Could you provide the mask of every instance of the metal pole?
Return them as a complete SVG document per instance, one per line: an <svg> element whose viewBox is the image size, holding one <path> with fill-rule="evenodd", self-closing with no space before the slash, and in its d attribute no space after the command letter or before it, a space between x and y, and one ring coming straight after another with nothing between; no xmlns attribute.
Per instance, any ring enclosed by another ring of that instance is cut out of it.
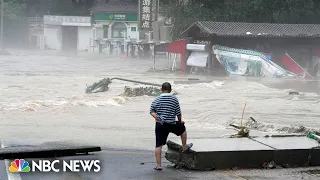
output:
<svg viewBox="0 0 320 180"><path fill-rule="evenodd" d="M3 13L4 9L4 4L3 0L1 0L1 30L0 39L1 43L0 46L1 50L3 47L3 17L4 11Z"/></svg>

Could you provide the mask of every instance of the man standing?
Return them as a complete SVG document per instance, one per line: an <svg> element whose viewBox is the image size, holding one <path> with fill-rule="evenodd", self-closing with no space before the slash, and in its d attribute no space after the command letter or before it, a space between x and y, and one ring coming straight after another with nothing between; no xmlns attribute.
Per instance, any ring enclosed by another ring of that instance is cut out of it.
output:
<svg viewBox="0 0 320 180"><path fill-rule="evenodd" d="M183 120L182 122L182 117L179 102L175 96L171 94L171 84L167 82L163 83L161 88L162 94L155 99L151 104L150 113L155 120L156 124L155 128L156 142L155 155L157 163L155 170L162 170L161 163L161 158L162 146L166 144L167 138L170 132L182 137L181 138L184 153L192 147L192 143L187 145L187 134L185 126ZM176 116L179 119L176 122Z"/></svg>

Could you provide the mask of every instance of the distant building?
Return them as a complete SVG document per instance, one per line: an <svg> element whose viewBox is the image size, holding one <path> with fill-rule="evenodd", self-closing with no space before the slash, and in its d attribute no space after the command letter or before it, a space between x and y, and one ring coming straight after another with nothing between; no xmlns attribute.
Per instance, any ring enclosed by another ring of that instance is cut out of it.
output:
<svg viewBox="0 0 320 180"><path fill-rule="evenodd" d="M44 23L44 37L45 41L44 45L46 49L60 50L67 51L88 51L90 47L90 43L93 37L92 28L91 17L79 16L57 16L45 15L43 19Z"/></svg>
<svg viewBox="0 0 320 180"><path fill-rule="evenodd" d="M28 17L28 21L29 39L29 48L34 48L39 49L42 44L41 43L41 38L43 38L44 32L43 17Z"/></svg>
<svg viewBox="0 0 320 180"><path fill-rule="evenodd" d="M138 27L138 5L137 1L130 1L110 0L108 1L97 1L91 10L93 21L95 25L94 31L94 35L95 39L111 40L118 41L123 41L126 39L132 39L134 40L139 38Z"/></svg>
<svg viewBox="0 0 320 180"><path fill-rule="evenodd" d="M194 23L181 34L188 39L188 44L209 44L207 67L209 69L219 65L211 49L213 45L219 45L234 48L252 50L263 53L268 56L268 59L287 69L296 74L301 74L307 71L314 76L319 72L320 62L320 24L285 24L263 23L228 22L199 21ZM290 58L286 55L290 55Z"/></svg>

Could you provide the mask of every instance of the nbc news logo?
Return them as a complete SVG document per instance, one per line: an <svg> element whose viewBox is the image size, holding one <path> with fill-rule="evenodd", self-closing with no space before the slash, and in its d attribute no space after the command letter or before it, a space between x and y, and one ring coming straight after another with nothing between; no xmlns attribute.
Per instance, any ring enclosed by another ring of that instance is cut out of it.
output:
<svg viewBox="0 0 320 180"><path fill-rule="evenodd" d="M39 160L38 162L34 161L31 161L31 168L29 163L23 159L17 159L13 161L12 160L10 168L9 169L10 172L15 173L20 172L18 173L36 172L36 171L43 172L68 172L66 171L73 172L99 172L101 169L99 160L72 160L68 161L62 160L52 160L54 161L46 160Z"/></svg>

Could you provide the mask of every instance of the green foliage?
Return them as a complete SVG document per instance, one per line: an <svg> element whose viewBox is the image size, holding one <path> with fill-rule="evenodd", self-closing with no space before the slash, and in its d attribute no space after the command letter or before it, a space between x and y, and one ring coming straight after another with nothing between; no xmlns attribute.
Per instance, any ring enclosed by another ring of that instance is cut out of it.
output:
<svg viewBox="0 0 320 180"><path fill-rule="evenodd" d="M168 11L167 9L168 14L167 15L168 17L172 17L173 29L173 35L175 38L179 38L180 36L181 31L187 28L191 23L200 19L214 21L215 19L215 13L211 11L211 10L204 6L196 0L191 0L186 3L186 5L185 6L183 1L170 0L170 5Z"/></svg>
<svg viewBox="0 0 320 180"><path fill-rule="evenodd" d="M201 21L208 20L212 21L255 22L284 23L320 23L320 1L318 0L188 0L186 4L181 0L170 0L171 4L167 16L173 18L172 22L174 23L173 32L173 37L178 38L183 30L194 22L201 20Z"/></svg>
<svg viewBox="0 0 320 180"><path fill-rule="evenodd" d="M5 22L9 22L21 19L21 18L25 12L26 8L26 5L22 3L17 2L13 0L6 0L8 1L4 1L4 7L3 5L4 11L4 18Z"/></svg>

